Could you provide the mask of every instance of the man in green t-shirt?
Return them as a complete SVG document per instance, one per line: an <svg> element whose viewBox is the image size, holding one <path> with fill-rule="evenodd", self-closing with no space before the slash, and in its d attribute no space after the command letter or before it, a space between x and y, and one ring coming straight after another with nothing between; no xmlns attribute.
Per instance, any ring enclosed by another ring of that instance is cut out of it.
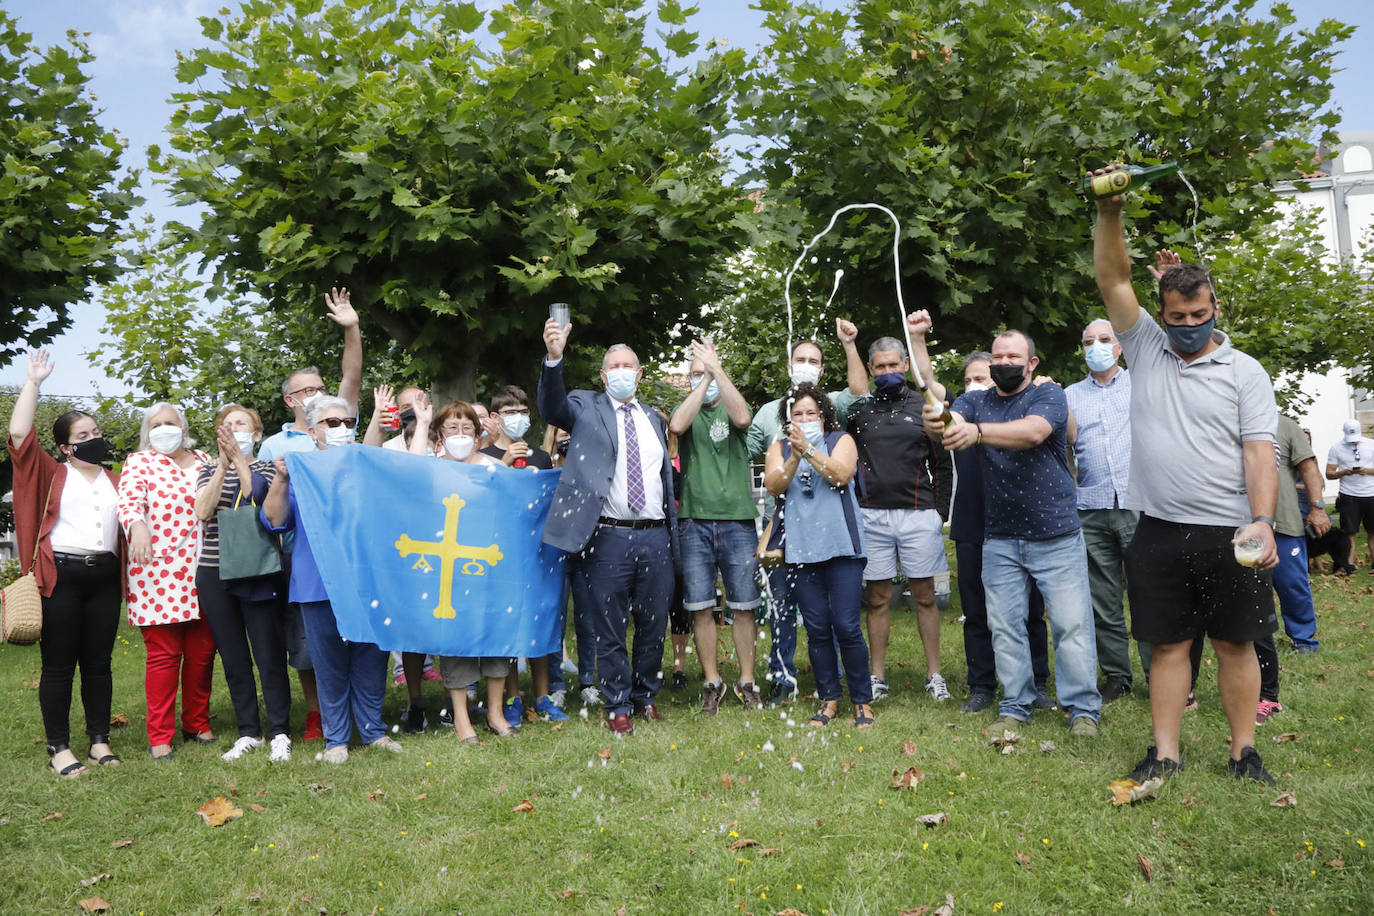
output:
<svg viewBox="0 0 1374 916"><path fill-rule="evenodd" d="M678 513L684 609L692 615L696 643L705 679L702 710L707 716L716 714L725 686L717 668L717 637L715 619L717 569L723 581L727 606L733 614L732 632L741 672L734 692L747 710L760 706L760 695L754 681L756 627L755 614L762 604L755 558L757 509L752 495L747 432L752 417L748 405L724 371L710 340L692 342L693 359L688 373L692 391L670 418L669 432L677 436L682 470L682 490Z"/></svg>

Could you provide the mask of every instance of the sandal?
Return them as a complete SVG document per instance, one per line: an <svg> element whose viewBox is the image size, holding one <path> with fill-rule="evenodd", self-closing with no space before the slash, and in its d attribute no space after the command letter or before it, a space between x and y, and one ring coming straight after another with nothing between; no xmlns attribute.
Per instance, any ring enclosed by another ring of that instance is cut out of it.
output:
<svg viewBox="0 0 1374 916"><path fill-rule="evenodd" d="M837 701L824 701L820 710L810 718L809 723L812 727L823 727L829 724L837 714Z"/></svg>
<svg viewBox="0 0 1374 916"><path fill-rule="evenodd" d="M200 744L218 744L218 737L210 733L197 733L182 729L182 735L185 742L194 742Z"/></svg>
<svg viewBox="0 0 1374 916"><path fill-rule="evenodd" d="M503 738L516 737L516 730L508 725L500 728L496 727L488 720L484 719L484 723L487 730Z"/></svg>
<svg viewBox="0 0 1374 916"><path fill-rule="evenodd" d="M871 727L875 722L872 712L872 708L870 704L856 704L853 725L855 729Z"/></svg>
<svg viewBox="0 0 1374 916"><path fill-rule="evenodd" d="M149 746L149 753L151 758L155 761L163 762L172 760L173 750L170 745ZM166 752L161 754L155 753L155 749L160 747L166 747Z"/></svg>
<svg viewBox="0 0 1374 916"><path fill-rule="evenodd" d="M122 762L120 757L112 752L97 757L93 750L96 745L109 745L108 735L95 735L91 737L91 749L88 753L88 759L101 766L109 766L116 765Z"/></svg>
<svg viewBox="0 0 1374 916"><path fill-rule="evenodd" d="M68 779L74 779L88 771L85 766L79 759L59 770L52 761L57 754L70 749L67 744L47 745L49 761L45 766L50 769L60 777Z"/></svg>

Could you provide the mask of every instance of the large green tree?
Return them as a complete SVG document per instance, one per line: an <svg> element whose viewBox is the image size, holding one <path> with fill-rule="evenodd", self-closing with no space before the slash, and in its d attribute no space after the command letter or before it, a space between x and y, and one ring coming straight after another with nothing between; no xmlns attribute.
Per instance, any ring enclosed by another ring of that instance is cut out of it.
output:
<svg viewBox="0 0 1374 916"><path fill-rule="evenodd" d="M120 223L136 203L134 175L118 173L123 143L114 132L100 126L82 67L93 59L75 32L68 32L68 47L36 48L10 15L0 8L0 157L4 167L0 179L0 362L7 361L26 348L46 344L72 324L68 306L85 298L88 287L117 277L119 267L114 249Z"/></svg>
<svg viewBox="0 0 1374 916"><path fill-rule="evenodd" d="M743 52L713 50L689 72L679 60L698 48L677 0L658 4L666 53L647 43L641 4L600 0L514 0L485 19L474 4L430 0L248 0L239 13L201 19L208 46L182 56L176 75L186 85L170 127L171 151L150 150L155 170L168 176L179 200L202 207L199 223L181 233L214 270L216 293L262 296L271 315L288 314L334 284L352 287L371 353L380 337L398 342L442 396L473 394L482 371L492 379L529 381L535 371L549 302L570 301L583 353L620 339L648 353L662 345L662 331L713 298L713 268L747 236L751 206L724 183L725 158L716 145L728 126L735 83L746 63Z"/></svg>
<svg viewBox="0 0 1374 916"><path fill-rule="evenodd" d="M1336 121L1329 108L1334 48L1352 29L1329 20L1303 32L1283 5L1261 14L1252 0L1000 0L859 0L843 12L788 0L761 0L771 38L760 54L740 111L749 133L762 140L752 159L779 246L758 252L758 265L722 318L737 351L750 362L780 363L780 275L802 244L843 204L873 200L891 207L903 220L901 281L908 306L933 310L939 346L963 351L986 347L996 328L1010 325L1033 333L1055 370L1081 372L1077 337L1087 318L1102 311L1091 273L1092 207L1074 186L1084 171L1117 160L1140 163L1176 160L1199 194L1197 232L1202 241L1240 236L1272 218L1275 181L1294 177ZM862 327L861 343L896 330L890 222L877 214L857 214L819 246L792 288L805 326L814 326L837 268L847 271L832 312L847 313ZM1133 195L1128 214L1142 289L1149 283L1143 260L1159 247L1193 249L1193 197L1182 181L1170 178Z"/></svg>

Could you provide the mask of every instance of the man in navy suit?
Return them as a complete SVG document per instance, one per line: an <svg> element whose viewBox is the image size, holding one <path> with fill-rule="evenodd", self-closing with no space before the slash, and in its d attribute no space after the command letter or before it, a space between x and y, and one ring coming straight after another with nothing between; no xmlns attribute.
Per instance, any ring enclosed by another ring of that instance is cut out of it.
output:
<svg viewBox="0 0 1374 916"><path fill-rule="evenodd" d="M636 388L643 374L634 351L622 344L607 349L600 374L606 391L565 390L562 361L570 327L549 319L543 332L546 350L536 401L544 420L570 433L570 445L543 535L544 542L568 552L575 615L592 626L578 629L594 633L598 677L609 727L618 734L633 734L631 712L649 720L662 720L653 702L662 683L663 645L674 580L676 512L664 419L635 399ZM633 653L627 651L627 627L632 616L636 627ZM592 648L579 644L579 653Z"/></svg>

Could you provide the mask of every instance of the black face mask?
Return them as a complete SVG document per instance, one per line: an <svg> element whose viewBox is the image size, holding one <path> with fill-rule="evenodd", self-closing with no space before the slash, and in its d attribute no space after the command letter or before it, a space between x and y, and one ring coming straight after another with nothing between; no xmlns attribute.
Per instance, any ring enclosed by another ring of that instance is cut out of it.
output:
<svg viewBox="0 0 1374 916"><path fill-rule="evenodd" d="M561 456L566 457L571 439L565 439L556 443L555 450Z"/></svg>
<svg viewBox="0 0 1374 916"><path fill-rule="evenodd" d="M108 442L102 437L98 437L70 444L72 456L82 461L93 464L104 464L111 460L111 451Z"/></svg>
<svg viewBox="0 0 1374 916"><path fill-rule="evenodd" d="M1014 392L1024 381L1026 367L1022 365L1008 364L992 364L989 368L989 373L993 382L999 390L1005 393Z"/></svg>
<svg viewBox="0 0 1374 916"><path fill-rule="evenodd" d="M401 424L408 426L414 426L416 415L414 408L408 408L399 412L398 417Z"/></svg>

